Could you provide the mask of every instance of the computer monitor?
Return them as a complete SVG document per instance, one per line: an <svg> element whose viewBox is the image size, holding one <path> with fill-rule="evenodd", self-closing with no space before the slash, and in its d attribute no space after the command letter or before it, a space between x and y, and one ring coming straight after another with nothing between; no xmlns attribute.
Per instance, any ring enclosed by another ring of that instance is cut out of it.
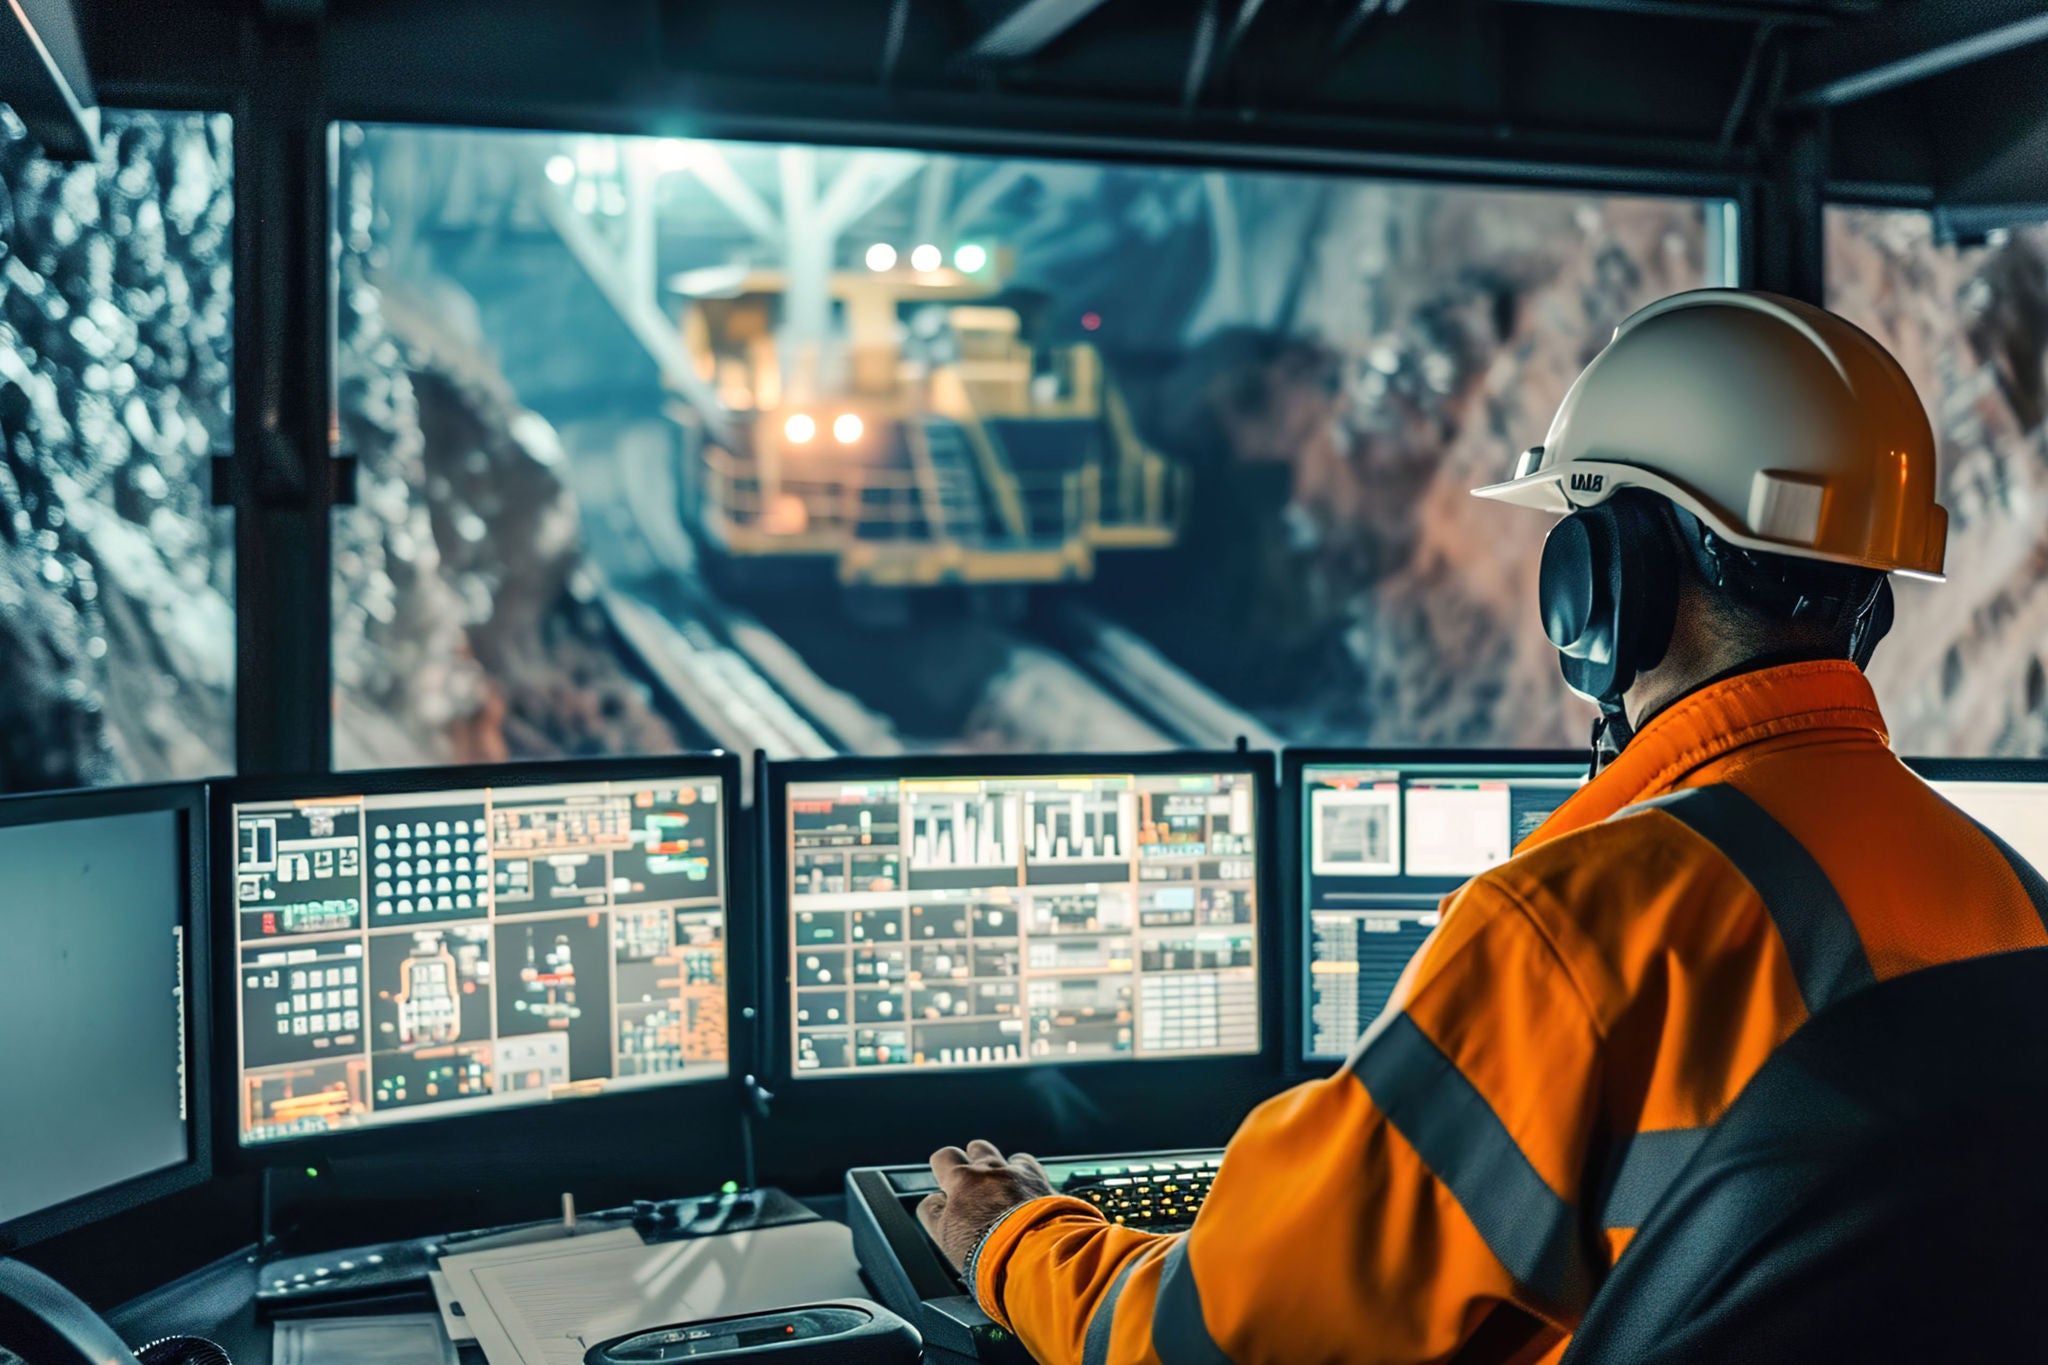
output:
<svg viewBox="0 0 2048 1365"><path fill-rule="evenodd" d="M1438 922L1440 902L1470 878L1501 862L1585 781L1587 758L1576 753L1292 751L1286 757L1284 792L1296 838L1293 859L1304 933L1303 1056L1316 1061L1342 1059L1380 1013L1408 962Z"/></svg>
<svg viewBox="0 0 2048 1365"><path fill-rule="evenodd" d="M2048 872L2048 761L2019 759L1906 759L1907 764L1953 804L1994 832L2038 870Z"/></svg>
<svg viewBox="0 0 2048 1365"><path fill-rule="evenodd" d="M205 800L202 787L183 785L0 799L0 932L6 952L0 967L0 1185L0 1241L26 1244L206 1179L209 1170L204 1069L199 1053L206 1030Z"/></svg>
<svg viewBox="0 0 2048 1365"><path fill-rule="evenodd" d="M720 756L494 770L367 773L294 782L235 783L215 797L233 968L234 1123L241 1148L494 1112L579 1097L716 1079L727 1075L729 835L739 776L733 759Z"/></svg>
<svg viewBox="0 0 2048 1365"><path fill-rule="evenodd" d="M778 937L777 1034L789 1074L798 1078L1255 1055L1266 1045L1261 985L1267 969L1259 925L1270 758L1233 754L1119 757L844 760L771 765L769 779L770 905Z"/></svg>

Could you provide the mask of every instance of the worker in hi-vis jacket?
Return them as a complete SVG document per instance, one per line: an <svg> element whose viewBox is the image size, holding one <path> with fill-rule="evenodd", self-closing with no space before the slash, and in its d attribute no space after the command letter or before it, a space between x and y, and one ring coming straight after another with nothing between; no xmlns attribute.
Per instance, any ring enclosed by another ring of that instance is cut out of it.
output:
<svg viewBox="0 0 2048 1365"><path fill-rule="evenodd" d="M1055 1194L1036 1162L979 1141L932 1156L940 1188L919 1214L986 1310L1046 1365L1553 1360L1657 1198L1767 1056L1813 1013L1875 981L1974 955L2048 943L2048 930L2009 849L1931 791L1895 758L1863 667L1892 622L1891 573L1940 578L1946 537L1931 427L1906 375L1879 343L1827 311L1761 293L1704 289L1663 300L1628 318L1566 396L1544 443L1478 496L1562 514L1542 550L1540 612L1571 688L1599 705L1594 776L1506 861L1447 898L1441 922L1341 1071L1265 1102L1241 1125L1191 1231L1163 1237L1110 1224L1087 1203Z"/></svg>

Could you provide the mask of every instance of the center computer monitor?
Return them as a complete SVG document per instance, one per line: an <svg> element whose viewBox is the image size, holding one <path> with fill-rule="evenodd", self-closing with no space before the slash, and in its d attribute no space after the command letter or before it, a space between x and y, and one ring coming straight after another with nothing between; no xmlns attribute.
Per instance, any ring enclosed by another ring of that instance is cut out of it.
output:
<svg viewBox="0 0 2048 1365"><path fill-rule="evenodd" d="M735 760L721 756L498 770L384 773L230 786L217 798L217 840L232 928L235 1123L243 1147L722 1077L727 1074L729 836L738 780Z"/></svg>
<svg viewBox="0 0 2048 1365"><path fill-rule="evenodd" d="M841 760L771 766L769 818L774 850L772 910L780 943L778 1003L788 1070L798 1077L1255 1055L1264 1049L1261 936L1263 829L1271 760L1254 754L1124 757Z"/></svg>
<svg viewBox="0 0 2048 1365"><path fill-rule="evenodd" d="M1289 751L1283 788L1295 837L1296 880L1305 932L1304 1056L1310 1060L1341 1060L1380 1013L1409 960L1438 923L1440 902L1473 876L1509 858L1512 850L1583 784L1588 766L1584 754L1330 751Z"/></svg>
<svg viewBox="0 0 2048 1365"><path fill-rule="evenodd" d="M31 1242L203 1180L208 1175L205 1070L199 1054L206 1027L205 803L202 788L193 784L0 799L0 1040L0 1232L8 1243Z"/></svg>

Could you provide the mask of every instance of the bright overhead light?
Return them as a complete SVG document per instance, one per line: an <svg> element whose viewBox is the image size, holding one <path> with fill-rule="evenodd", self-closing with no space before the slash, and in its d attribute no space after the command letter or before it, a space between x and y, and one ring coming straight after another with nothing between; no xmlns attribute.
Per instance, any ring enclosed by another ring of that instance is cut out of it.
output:
<svg viewBox="0 0 2048 1365"><path fill-rule="evenodd" d="M836 417L832 428L834 437L843 445L849 445L859 440L864 433L864 425L858 414L846 413Z"/></svg>
<svg viewBox="0 0 2048 1365"><path fill-rule="evenodd" d="M928 273L936 271L941 268L944 258L940 248L932 244L921 244L911 252L910 263L916 271Z"/></svg>
<svg viewBox="0 0 2048 1365"><path fill-rule="evenodd" d="M865 262L869 269L876 272L886 272L896 264L897 252L891 244L878 242L870 246L865 253Z"/></svg>
<svg viewBox="0 0 2048 1365"><path fill-rule="evenodd" d="M954 256L954 264L961 272L970 274L978 272L988 264L988 251L978 244L968 243L957 247Z"/></svg>
<svg viewBox="0 0 2048 1365"><path fill-rule="evenodd" d="M793 444L806 444L815 438L817 428L814 419L804 413L791 415L785 422L784 430L786 438Z"/></svg>
<svg viewBox="0 0 2048 1365"><path fill-rule="evenodd" d="M548 179L557 186L568 186L576 177L576 162L568 155L555 155L546 162L545 171Z"/></svg>
<svg viewBox="0 0 2048 1365"><path fill-rule="evenodd" d="M688 168L693 161L694 149L690 142L677 138L661 138L655 140L652 146L651 160L658 171L677 172Z"/></svg>

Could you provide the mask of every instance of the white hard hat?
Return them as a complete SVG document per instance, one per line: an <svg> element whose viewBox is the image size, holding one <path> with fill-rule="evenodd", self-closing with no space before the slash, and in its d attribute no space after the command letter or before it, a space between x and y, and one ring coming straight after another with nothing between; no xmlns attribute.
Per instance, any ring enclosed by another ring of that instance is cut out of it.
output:
<svg viewBox="0 0 2048 1365"><path fill-rule="evenodd" d="M1475 495L1564 513L1604 501L1622 488L1637 487L1663 496L1697 516L1716 536L1745 549L1941 579L1948 517L1936 501L1936 448L1926 413L1904 371L1880 344L1842 318L1796 300L1747 290L1705 289L1673 295L1631 315L1569 390L1542 445L1523 454L1513 480L1476 489Z"/></svg>

